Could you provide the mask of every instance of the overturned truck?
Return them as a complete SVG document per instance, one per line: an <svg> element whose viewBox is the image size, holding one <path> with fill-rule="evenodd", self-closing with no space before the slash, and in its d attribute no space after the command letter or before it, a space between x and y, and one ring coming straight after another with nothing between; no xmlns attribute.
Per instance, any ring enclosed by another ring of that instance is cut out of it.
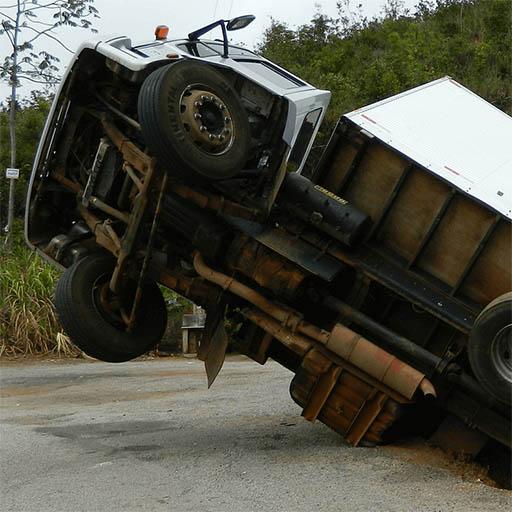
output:
<svg viewBox="0 0 512 512"><path fill-rule="evenodd" d="M214 23L180 40L167 40L164 26L157 29L157 40L136 46L126 37L85 43L77 54L57 94L37 154L28 195L25 232L29 245L64 271L56 289L55 304L64 329L79 348L94 358L119 363L147 353L159 343L167 323L162 285L205 307L208 316L199 351L211 385L222 365L229 342L262 365L270 357L295 373L289 391L308 421L318 419L356 445L384 442L405 427L432 437L454 449L476 454L490 438L510 448L512 364L511 329L511 158L507 154L512 136L512 119L447 77L341 117L315 171L302 171L331 96L247 49L228 44L227 31L244 27L253 18L249 16ZM202 34L218 25L222 30L224 41L201 39Z"/></svg>

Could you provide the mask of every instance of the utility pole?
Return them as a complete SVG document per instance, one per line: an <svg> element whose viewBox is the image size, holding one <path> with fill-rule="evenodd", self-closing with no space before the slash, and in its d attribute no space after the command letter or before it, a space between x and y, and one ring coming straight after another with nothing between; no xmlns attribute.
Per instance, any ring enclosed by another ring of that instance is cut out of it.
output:
<svg viewBox="0 0 512 512"><path fill-rule="evenodd" d="M17 0L17 9L13 37L13 48L14 46L11 77L10 75L11 87L10 109L9 118L10 144L10 168L16 168L16 153L17 149L16 142L16 105L18 80L17 76L18 58L18 40L20 16L21 16L20 0ZM9 177L9 187L8 214L6 230L6 244L8 251L12 246L12 233L14 217L15 179Z"/></svg>
<svg viewBox="0 0 512 512"><path fill-rule="evenodd" d="M0 187L0 231L4 228L3 219L3 210L4 206L3 199L2 187ZM0 161L2 158L2 154L3 150L2 139L3 134L2 127L3 116L0 116ZM2 252L0 246L0 253ZM0 178L1 180L1 175Z"/></svg>
<svg viewBox="0 0 512 512"><path fill-rule="evenodd" d="M34 43L40 38L45 38L53 41L71 53L74 52L52 31L58 27L67 26L94 30L90 18L98 18L98 11L93 7L94 0L27 0L17 0L11 5L0 5L0 37L6 39L12 48L12 52L0 64L0 76L8 77L11 93L9 105L10 157L10 167L6 172L6 177L10 180L5 244L8 250L12 247L12 234L15 210L15 185L20 173L16 166L17 162L16 125L17 92L20 80L26 79L32 82L47 85L56 84L58 68L54 65L60 60L44 49L38 53L34 50ZM37 18L44 15L44 21Z"/></svg>

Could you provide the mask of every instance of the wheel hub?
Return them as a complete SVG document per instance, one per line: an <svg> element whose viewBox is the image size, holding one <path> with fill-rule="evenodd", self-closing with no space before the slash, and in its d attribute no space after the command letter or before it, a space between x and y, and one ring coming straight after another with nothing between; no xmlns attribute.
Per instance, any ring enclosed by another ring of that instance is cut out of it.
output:
<svg viewBox="0 0 512 512"><path fill-rule="evenodd" d="M115 327L125 330L128 322L129 317L128 313L130 309L130 293L125 294L123 297L112 293L109 287L110 275L103 275L97 278L92 289L93 298L93 302L98 312L103 318L106 321Z"/></svg>
<svg viewBox="0 0 512 512"><path fill-rule="evenodd" d="M512 383L512 325L507 325L499 331L492 342L491 353L492 362L499 374L508 382Z"/></svg>
<svg viewBox="0 0 512 512"><path fill-rule="evenodd" d="M219 155L224 153L230 149L234 140L234 128L231 114L222 100L214 93L198 88L188 87L181 97L180 108L182 123L196 145L205 152L212 155Z"/></svg>

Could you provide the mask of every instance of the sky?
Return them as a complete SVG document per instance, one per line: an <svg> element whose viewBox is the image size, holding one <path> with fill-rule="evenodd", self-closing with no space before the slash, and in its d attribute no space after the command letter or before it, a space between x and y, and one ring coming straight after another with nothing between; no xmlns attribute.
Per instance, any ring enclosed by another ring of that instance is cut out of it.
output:
<svg viewBox="0 0 512 512"><path fill-rule="evenodd" d="M99 11L101 17L93 22L100 34L119 35L128 35L134 43L152 41L155 27L161 23L170 26L170 39L186 36L191 31L221 18L227 19L244 14L254 14L257 18L250 26L243 30L232 33L233 42L241 42L252 48L260 42L265 28L269 26L271 17L295 27L309 21L317 10L333 17L337 15L336 0L187 0L178 2L166 0L96 0L94 4ZM56 36L74 51L83 40L91 36L90 32L78 29L60 28ZM370 18L381 13L386 0L349 0L352 10L360 3L364 14ZM55 43L47 40L35 50L46 50L57 56L61 60L60 67L64 69L71 55ZM0 38L0 59L3 60L9 49L5 39ZM5 99L9 92L8 86L3 82L0 86L0 98ZM405 7L412 10L418 0L402 0ZM20 91L21 95L28 95L32 86L27 83ZM0 5L14 3L7 0L0 0ZM211 32L212 37L220 37L220 33Z"/></svg>

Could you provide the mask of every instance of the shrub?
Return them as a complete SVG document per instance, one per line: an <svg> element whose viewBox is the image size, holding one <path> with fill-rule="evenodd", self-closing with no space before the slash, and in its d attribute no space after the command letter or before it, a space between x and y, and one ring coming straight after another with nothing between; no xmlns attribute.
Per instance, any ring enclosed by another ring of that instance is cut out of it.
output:
<svg viewBox="0 0 512 512"><path fill-rule="evenodd" d="M17 235L15 247L7 252L3 247L0 256L0 356L12 356L32 354L46 354L73 355L78 353L60 327L53 305L52 299L58 272L34 253L24 246L20 239L21 235Z"/></svg>

